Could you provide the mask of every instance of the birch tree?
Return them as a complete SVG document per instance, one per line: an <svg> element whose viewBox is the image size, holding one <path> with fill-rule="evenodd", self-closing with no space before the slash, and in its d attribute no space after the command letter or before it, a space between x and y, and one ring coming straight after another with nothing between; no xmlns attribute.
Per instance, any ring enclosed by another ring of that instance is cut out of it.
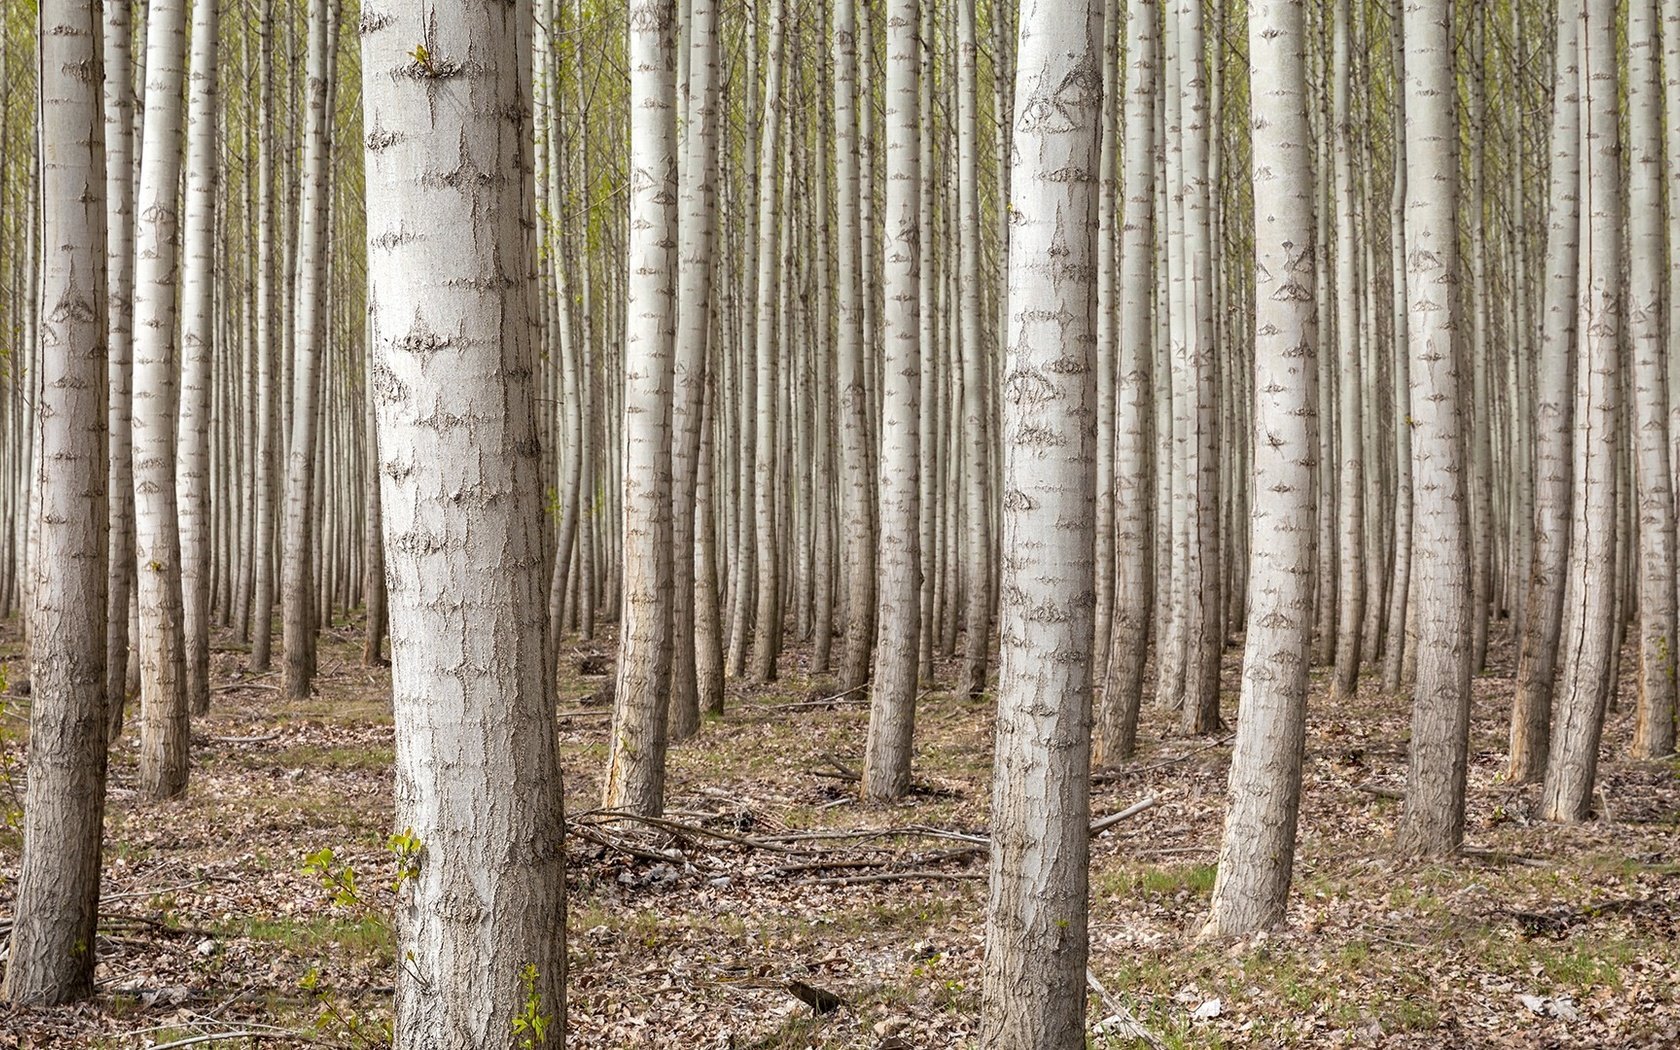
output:
<svg viewBox="0 0 1680 1050"><path fill-rule="evenodd" d="M531 13L526 5L453 2L363 7L361 24L368 214L369 307L391 624L392 681L397 747L396 827L410 829L422 848L397 923L395 1047L510 1045L512 1019L529 1005L564 1032L566 948L562 797L545 635L540 459L536 434L523 172L529 105L519 57L528 54Z"/></svg>
<svg viewBox="0 0 1680 1050"><path fill-rule="evenodd" d="M108 452L107 496L109 527L107 542L106 693L110 732L113 739L121 726L127 694L127 673L130 647L129 608L135 585L135 543L131 414L133 282L134 276L134 93L132 75L132 25L130 5L121 2L103 4L104 128L106 153L107 277L108 281L107 402Z"/></svg>
<svg viewBox="0 0 1680 1050"><path fill-rule="evenodd" d="M1250 588L1239 721L1230 772L1230 798L1206 936L1235 936L1274 926L1283 920L1292 873L1299 808L1314 594L1312 572L1315 561L1318 380L1314 186L1305 68L1305 0L1258 0L1248 8L1255 224L1255 406Z"/></svg>
<svg viewBox="0 0 1680 1050"><path fill-rule="evenodd" d="M1087 946L1089 784L1094 588L1096 232L1101 98L1102 8L1098 0L1029 0L1021 12L1013 112L1007 350L1003 380L1002 566L998 702L980 1045L988 1050L1072 1050L1083 1047Z"/></svg>
<svg viewBox="0 0 1680 1050"><path fill-rule="evenodd" d="M105 676L107 557L106 341L107 321L104 119L102 92L102 12L95 0L44 0L39 12L41 234L39 384L31 484L35 551L27 617L32 627L30 736L22 826L23 842L1 999L54 1006L93 994L106 771L107 705Z"/></svg>

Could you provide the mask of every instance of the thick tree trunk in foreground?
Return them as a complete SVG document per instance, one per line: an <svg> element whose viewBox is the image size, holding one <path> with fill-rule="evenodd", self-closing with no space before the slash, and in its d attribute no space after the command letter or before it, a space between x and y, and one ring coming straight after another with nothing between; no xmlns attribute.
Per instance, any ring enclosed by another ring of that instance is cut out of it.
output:
<svg viewBox="0 0 1680 1050"><path fill-rule="evenodd" d="M1311 137L1306 108L1304 0L1254 0L1249 9L1250 79L1255 112L1253 152L1256 265L1254 465L1250 587L1240 712L1230 774L1230 800L1206 936L1233 936L1275 926L1283 920L1293 866L1305 735L1306 697L1313 618L1318 433L1316 265L1313 253L1314 219Z"/></svg>
<svg viewBox="0 0 1680 1050"><path fill-rule="evenodd" d="M631 124L631 171L624 376L626 404L622 485L624 506L623 603L613 724L602 805L657 817L663 808L672 640L671 410L673 366L677 172L672 0L637 0L630 10Z"/></svg>
<svg viewBox="0 0 1680 1050"><path fill-rule="evenodd" d="M1095 388L1094 327L1102 8L1099 0L1030 0L1021 13L1015 102L1011 234L1008 257L1010 322L1003 382L1002 543L1007 552L1001 583L998 711L980 1045L987 1050L1073 1050L1083 1048L1088 942L1089 786L1094 588Z"/></svg>
<svg viewBox="0 0 1680 1050"><path fill-rule="evenodd" d="M1460 365L1456 336L1458 264L1456 122L1448 0L1412 0L1404 12L1406 59L1406 148L1410 169L1406 230L1409 264L1407 276L1414 501L1413 563L1418 655L1405 808L1397 834L1397 848L1406 854L1439 855L1457 850L1463 835L1471 669L1469 563Z"/></svg>
<svg viewBox="0 0 1680 1050"><path fill-rule="evenodd" d="M189 745L175 467L175 360L177 261L177 203L180 175L185 6L182 0L152 0L149 4L144 132L136 206L133 372L133 454L138 563L138 648L141 678L141 791L150 798L169 798L184 792L188 778Z"/></svg>
<svg viewBox="0 0 1680 1050"><path fill-rule="evenodd" d="M528 5L451 2L362 12L362 62L366 117L370 312L390 594L397 780L396 827L412 829L422 848L399 915L395 1039L397 1049L511 1045L511 1021L533 997L555 1040L564 1031L566 950L562 798L545 633L540 471L529 315L522 169L529 112L519 59L529 51ZM534 988L521 987L524 968L535 969Z"/></svg>
<svg viewBox="0 0 1680 1050"><path fill-rule="evenodd" d="M41 285L38 409L33 435L32 522L35 545L27 618L32 627L30 735L22 827L23 839L2 999L21 1003L56 1004L88 997L93 991L107 752L106 676L107 473L106 418L107 268L100 5L92 0L45 0L40 9Z"/></svg>

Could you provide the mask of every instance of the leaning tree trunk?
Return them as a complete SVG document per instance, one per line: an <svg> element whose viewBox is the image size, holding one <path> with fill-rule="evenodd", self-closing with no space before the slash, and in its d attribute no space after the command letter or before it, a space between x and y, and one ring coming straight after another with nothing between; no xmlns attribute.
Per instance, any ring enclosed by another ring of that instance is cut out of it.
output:
<svg viewBox="0 0 1680 1050"><path fill-rule="evenodd" d="M176 323L177 200L180 177L185 4L180 0L151 0L148 10L147 75L144 130L136 206L133 372L133 455L138 567L138 634L141 680L141 791L150 798L169 798L184 792L188 777L188 701L185 678L181 568L175 473L175 372L173 346Z"/></svg>
<svg viewBox="0 0 1680 1050"><path fill-rule="evenodd" d="M921 177L917 130L919 119L917 27L921 0L889 0L886 82L887 180L883 250L884 311L883 406L878 477L881 514L879 557L881 580L876 644L877 658L862 784L866 798L879 801L898 799L909 791L914 714L918 682L921 552L919 548L920 476L918 457L919 412L932 406L919 406L921 363L918 342L918 293L918 258L924 246L919 228L917 187Z"/></svg>
<svg viewBox="0 0 1680 1050"><path fill-rule="evenodd" d="M94 0L45 0L40 9L41 265L38 388L31 493L35 546L27 616L32 628L30 731L19 865L7 965L0 998L14 1002L53 1005L89 997L93 992L107 752L106 645L107 528L106 367L107 320L105 178L103 136L101 10Z"/></svg>
<svg viewBox="0 0 1680 1050"><path fill-rule="evenodd" d="M1073 1050L1084 1047L1089 845L1089 778L1094 590L1095 406L1094 332L1102 10L1101 0L1030 0L1021 13L1014 113L1011 235L1008 256L1010 322L1003 385L1002 544L1010 554L1002 566L997 730L980 1046L989 1050Z"/></svg>
<svg viewBox="0 0 1680 1050"><path fill-rule="evenodd" d="M526 281L505 276L527 273L523 167L530 109L519 58L528 52L531 12L526 5L451 2L363 13L361 29L367 179L369 306L391 612L398 827L411 829L421 848L398 915L395 1048L512 1045L511 1023L528 1005L549 1019L552 1033L564 1032L565 895L562 798L544 620L541 475Z"/></svg>
<svg viewBox="0 0 1680 1050"><path fill-rule="evenodd" d="M1575 380L1574 493L1566 604L1561 634L1561 665L1552 742L1539 805L1539 816L1550 821L1579 821L1590 816L1604 711L1613 683L1610 678L1620 577L1616 574L1619 428L1622 377L1620 360L1622 227L1621 168L1617 143L1619 98L1616 50L1616 0L1587 0L1580 37L1583 146L1581 169L1582 230L1585 238L1581 259L1578 331L1583 342Z"/></svg>
<svg viewBox="0 0 1680 1050"><path fill-rule="evenodd" d="M1274 926L1283 921L1292 874L1305 738L1306 696L1313 626L1318 406L1316 267L1313 251L1315 187L1306 104L1304 0L1254 0L1249 9L1250 87L1254 110L1268 115L1253 127L1256 281L1253 476L1248 617L1239 717L1230 773L1230 798L1206 936L1234 936Z"/></svg>
<svg viewBox="0 0 1680 1050"><path fill-rule="evenodd" d="M672 638L671 407L672 402L677 173L674 62L674 14L672 0L637 0L630 12L631 128L631 171L629 240L626 248L627 290L624 360L625 410L622 489L625 512L623 556L623 605L613 724L602 805L657 817L663 809Z"/></svg>
<svg viewBox="0 0 1680 1050"><path fill-rule="evenodd" d="M181 401L177 456L186 687L191 712L201 714L209 711L209 635L210 559L210 463L211 361L215 341L217 100L217 0L197 0L193 7L188 116L184 243L182 277Z"/></svg>
<svg viewBox="0 0 1680 1050"><path fill-rule="evenodd" d="M1406 149L1409 166L1406 236L1409 262L1407 280L1414 494L1413 606L1416 610L1418 665L1414 690L1406 800L1396 846L1406 854L1439 855L1457 850L1463 835L1471 668L1469 567L1460 357L1455 341L1458 285L1456 115L1449 0L1412 0L1404 12Z"/></svg>
<svg viewBox="0 0 1680 1050"><path fill-rule="evenodd" d="M1558 5L1548 200L1548 226L1539 350L1535 371L1535 530L1534 553L1519 648L1517 683L1511 723L1507 780L1521 784L1539 779L1547 765L1553 698L1570 544L1573 461L1573 396L1571 381L1575 353L1579 262L1581 122L1579 64L1580 0L1564 0Z"/></svg>
<svg viewBox="0 0 1680 1050"><path fill-rule="evenodd" d="M1628 97L1630 165L1628 213L1630 238L1628 303L1634 365L1633 437L1637 444L1638 586L1640 677L1632 751L1636 758L1659 758L1675 751L1676 645L1675 511L1670 466L1667 375L1669 349L1663 303L1664 271L1662 101L1659 74L1657 0L1631 0L1628 10L1629 74Z"/></svg>

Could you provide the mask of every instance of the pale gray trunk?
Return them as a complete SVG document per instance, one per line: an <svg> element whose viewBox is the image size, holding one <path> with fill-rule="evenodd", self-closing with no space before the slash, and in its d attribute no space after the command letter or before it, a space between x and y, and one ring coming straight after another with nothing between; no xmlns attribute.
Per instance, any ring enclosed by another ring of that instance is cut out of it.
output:
<svg viewBox="0 0 1680 1050"><path fill-rule="evenodd" d="M1535 371L1535 543L1523 630L1519 644L1517 689L1513 705L1507 778L1516 784L1540 779L1548 760L1552 707L1570 542L1573 465L1573 381L1578 304L1581 126L1579 55L1581 0L1563 0L1557 10L1545 263L1538 359Z"/></svg>
<svg viewBox="0 0 1680 1050"><path fill-rule="evenodd" d="M887 183L882 247L884 284L881 439L878 485L881 518L879 544L880 596L876 639L877 665L873 686L862 788L866 798L879 801L898 799L909 791L919 646L921 552L919 548L920 474L918 459L920 374L918 260L922 247L918 219L918 184L921 178L917 133L919 114L917 42L920 0L889 0L886 84Z"/></svg>
<svg viewBox="0 0 1680 1050"><path fill-rule="evenodd" d="M186 688L191 712L201 714L209 711L209 623L211 522L209 460L211 359L215 341L217 138L217 0L196 0L193 6L182 268L181 394L177 456L177 494L180 529Z"/></svg>
<svg viewBox="0 0 1680 1050"><path fill-rule="evenodd" d="M548 1019L552 1039L565 1031L565 895L562 798L544 630L541 477L526 280L505 278L527 273L523 168L529 112L519 57L528 52L531 12L526 3L489 5L439 4L425 18L417 9L363 10L361 28L367 179L369 304L391 610L396 767L396 825L419 839L418 871L400 892L394 1045L399 1049L511 1045L511 1021L528 1005Z"/></svg>
<svg viewBox="0 0 1680 1050"><path fill-rule="evenodd" d="M988 403L986 364L991 345L991 327L984 324L982 296L986 281L981 261L983 231L980 202L979 149L978 42L973 1L963 0L957 4L958 202L960 348L962 356L962 391L963 483L967 552L966 633L962 693L974 699L984 692L991 642L993 549L989 492L990 440L987 429Z"/></svg>
<svg viewBox="0 0 1680 1050"><path fill-rule="evenodd" d="M753 565L756 570L755 609L750 621L754 625L750 672L754 682L774 681L781 646L782 618L780 595L782 561L777 523L779 483L778 464L779 381L779 356L785 351L776 338L777 292L787 278L781 263L779 192L778 175L786 159L780 155L781 130L786 118L783 95L786 0L779 0L772 6L767 75L767 90L762 117L757 196L759 243L754 347L756 358L754 445L752 451L754 475L754 530Z"/></svg>
<svg viewBox="0 0 1680 1050"><path fill-rule="evenodd" d="M1406 152L1410 169L1406 223L1414 504L1414 593L1418 638L1406 799L1395 843L1402 853L1437 856L1457 850L1463 836L1470 688L1470 602L1460 355L1455 344L1458 280L1456 122L1449 0L1413 0L1403 13L1406 56Z"/></svg>
<svg viewBox="0 0 1680 1050"><path fill-rule="evenodd" d="M185 677L180 549L175 479L175 363L177 264L177 200L180 176L185 6L183 0L150 0L144 130L136 207L133 372L133 457L137 543L141 719L141 791L151 798L168 798L184 792L188 777L188 702Z"/></svg>
<svg viewBox="0 0 1680 1050"><path fill-rule="evenodd" d="M135 542L131 413L133 284L134 268L134 101L132 74L132 25L128 3L104 3L104 113L106 148L105 184L107 219L108 313L107 359L108 388L108 571L105 672L110 735L114 740L121 726L128 692L126 678L130 644L128 613L135 580Z"/></svg>
<svg viewBox="0 0 1680 1050"><path fill-rule="evenodd" d="M1612 684L1610 677L1620 581L1617 571L1618 448L1620 433L1622 307L1622 215L1620 154L1617 144L1619 93L1616 53L1616 0L1586 0L1580 37L1582 101L1581 226L1584 241L1580 265L1577 329L1582 339L1575 384L1573 537L1568 560L1566 600L1560 639L1560 673L1553 734L1538 812L1545 821L1579 821L1590 817L1604 712Z"/></svg>
<svg viewBox="0 0 1680 1050"><path fill-rule="evenodd" d="M708 340L712 325L713 251L715 236L719 34L716 0L691 0L688 21L688 78L682 148L684 159L678 218L679 266L674 376L672 479L673 587L673 644L669 735L673 742L684 740L698 731L700 707L695 635L696 603L715 600L710 592L700 593L695 576L695 496L704 394L708 371ZM700 615L715 618L715 610ZM716 684L706 690L716 695Z"/></svg>
<svg viewBox="0 0 1680 1050"><path fill-rule="evenodd" d="M329 167L327 88L334 69L333 57L337 39L333 15L336 6L327 0L310 0L306 122L304 132L292 334L293 342L290 438L286 457L284 538L282 546L283 694L292 700L308 698L316 670L317 616L313 591L315 562L314 493L323 363L326 352L326 317L327 211Z"/></svg>
<svg viewBox="0 0 1680 1050"><path fill-rule="evenodd" d="M1029 0L1021 14L1013 129L1007 344L1003 389L1002 565L998 702L980 1046L989 1050L1074 1050L1085 1047L1089 832L1089 793L1094 585L1096 249L1100 136L1102 4L1097 0Z"/></svg>
<svg viewBox="0 0 1680 1050"><path fill-rule="evenodd" d="M835 0L833 9L834 115L837 240L837 384L839 388L841 444L845 475L845 545L844 570L847 620L840 672L841 690L856 690L868 683L875 632L876 599L875 542L876 515L873 490L873 469L869 437L871 417L865 367L865 302L869 289L862 272L860 216L862 184L858 141L862 118L857 91L859 78L854 0Z"/></svg>
<svg viewBox="0 0 1680 1050"><path fill-rule="evenodd" d="M1629 116L1629 319L1633 358L1633 429L1637 470L1636 503L1639 527L1638 588L1640 676L1632 752L1636 758L1659 758L1675 750L1676 643L1675 513L1669 449L1667 371L1670 363L1663 300L1664 265L1662 116L1657 0L1630 0L1628 11L1629 78L1627 111Z"/></svg>
<svg viewBox="0 0 1680 1050"><path fill-rule="evenodd" d="M39 124L41 139L41 304L37 364L39 400L32 435L34 474L29 480L35 545L27 618L34 632L29 674L32 688L22 838L2 999L51 1006L93 994L107 752L106 603L108 540L106 413L107 270L101 10L94 0L44 0L39 13Z"/></svg>
<svg viewBox="0 0 1680 1050"><path fill-rule="evenodd" d="M1295 849L1305 735L1306 698L1313 626L1318 406L1316 267L1325 263L1313 255L1315 197L1305 69L1304 0L1257 0L1249 6L1250 91L1254 111L1267 116L1254 122L1252 179L1255 207L1255 403L1248 615L1240 710L1229 778L1229 804L1206 936L1235 936L1278 925L1284 919ZM1339 285L1339 298L1352 290Z"/></svg>
<svg viewBox="0 0 1680 1050"><path fill-rule="evenodd" d="M625 257L627 294L624 357L625 408L622 489L624 507L622 613L612 734L602 805L657 817L663 810L672 639L671 421L675 324L674 275L677 238L677 164L672 0L636 0L630 11L629 59L631 78L630 225Z"/></svg>
<svg viewBox="0 0 1680 1050"><path fill-rule="evenodd" d="M1115 475L1116 576L1111 640L1096 720L1093 762L1108 766L1132 757L1142 696L1154 592L1151 552L1153 488L1151 426L1153 410L1153 262L1156 147L1154 109L1157 86L1157 0L1134 0L1128 5L1124 183L1125 204L1122 227L1119 350Z"/></svg>
<svg viewBox="0 0 1680 1050"><path fill-rule="evenodd" d="M1362 545L1364 525L1364 466L1360 431L1362 386L1357 299L1354 164L1352 135L1350 30L1351 16L1350 0L1336 0L1334 18L1332 113L1334 146L1335 214L1335 289L1338 411L1337 415L1338 589L1334 672L1331 684L1332 701L1347 700L1355 694L1360 662L1366 586Z"/></svg>

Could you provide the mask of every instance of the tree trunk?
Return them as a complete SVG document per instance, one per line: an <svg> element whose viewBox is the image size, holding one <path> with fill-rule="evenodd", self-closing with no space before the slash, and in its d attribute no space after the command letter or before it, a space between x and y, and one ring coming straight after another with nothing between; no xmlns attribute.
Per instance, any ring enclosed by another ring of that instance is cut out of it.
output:
<svg viewBox="0 0 1680 1050"><path fill-rule="evenodd" d="M957 89L958 101L958 162L957 187L959 214L960 347L962 355L962 411L964 504L968 564L967 569L966 633L962 690L969 698L978 698L985 689L992 633L991 566L993 555L989 485L990 440L987 430L986 360L991 350L989 326L984 326L982 295L986 282L981 263L983 229L980 204L979 151L978 41L973 2L962 0L957 5L958 35Z"/></svg>
<svg viewBox="0 0 1680 1050"><path fill-rule="evenodd" d="M39 13L42 243L38 410L32 438L35 470L30 482L36 542L28 619L32 627L30 731L19 865L6 971L0 999L53 1006L93 994L107 754L106 605L108 539L106 416L107 267L101 5L89 0L44 0Z"/></svg>
<svg viewBox="0 0 1680 1050"><path fill-rule="evenodd" d="M625 510L623 565L623 607L612 735L602 805L657 817L663 808L672 635L671 415L673 366L677 175L674 63L673 0L638 0L630 11L631 127L631 183L624 369L626 407L622 485Z"/></svg>
<svg viewBox="0 0 1680 1050"><path fill-rule="evenodd" d="M1620 581L1616 573L1619 421L1622 378L1620 361L1622 228L1621 167L1617 142L1619 93L1616 53L1615 0L1586 0L1580 35L1583 147L1581 165L1582 232L1586 240L1581 258L1578 331L1583 339L1575 383L1573 537L1568 560L1568 588L1561 635L1561 675L1553 735L1539 807L1542 820L1579 821L1590 816L1604 711L1612 685L1609 675Z"/></svg>
<svg viewBox="0 0 1680 1050"><path fill-rule="evenodd" d="M317 616L313 591L315 562L314 493L323 363L327 351L325 301L329 160L327 86L334 73L337 37L328 0L310 0L307 85L308 103L304 136L296 268L296 294L293 313L293 360L290 439L287 452L284 541L282 546L283 694L299 701L310 696L316 671Z"/></svg>
<svg viewBox="0 0 1680 1050"><path fill-rule="evenodd" d="M914 716L918 678L921 554L919 547L920 477L918 458L920 378L918 260L922 247L918 219L918 187L921 177L917 133L919 114L917 41L920 0L889 0L886 90L887 183L883 256L885 354L882 364L883 406L878 484L881 511L879 561L881 583L876 642L878 657L873 689L862 786L865 798L877 801L897 800L909 791Z"/></svg>
<svg viewBox="0 0 1680 1050"><path fill-rule="evenodd" d="M1094 327L1103 8L1098 0L1030 0L1021 14L1014 112L1011 237L1008 255L1010 318L1003 394L1003 572L1001 585L998 711L980 1046L989 1050L1074 1050L1085 1046L1089 825L1089 785L1094 587L1095 413Z"/></svg>
<svg viewBox="0 0 1680 1050"><path fill-rule="evenodd" d="M1334 672L1331 684L1331 702L1350 700L1355 693L1360 663L1366 586L1363 536L1365 511L1361 427L1362 383L1357 299L1354 164L1352 135L1350 30L1351 16L1350 0L1336 0L1334 18L1332 117L1334 127L1336 347L1337 351L1338 439L1337 486L1338 496L1338 590Z"/></svg>
<svg viewBox="0 0 1680 1050"><path fill-rule="evenodd" d="M863 118L857 92L859 78L854 0L833 0L834 113L837 239L837 382L840 391L842 456L845 474L844 523L846 555L843 559L847 616L839 685L845 691L859 690L869 681L875 633L876 599L875 509L869 434L870 409L865 366L865 298L870 294L862 273L860 215L862 184L858 141Z"/></svg>
<svg viewBox="0 0 1680 1050"><path fill-rule="evenodd" d="M424 19L416 8L363 19L361 25L369 243L369 295L391 610L394 711L397 745L396 824L420 840L417 868L398 914L395 1048L510 1045L512 1019L531 1004L558 1034L565 1030L565 895L562 800L544 622L540 455L536 432L528 283L504 275L527 273L523 167L529 110L519 57L529 51L529 6L440 3Z"/></svg>
<svg viewBox="0 0 1680 1050"><path fill-rule="evenodd" d="M1630 162L1628 214L1630 221L1628 306L1634 364L1633 436L1637 443L1638 585L1640 681L1632 751L1635 758L1660 758L1675 751L1676 639L1675 513L1669 449L1667 371L1669 354L1663 300L1664 270L1662 104L1660 83L1659 28L1656 0L1630 0L1628 11L1629 80L1628 95Z"/></svg>
<svg viewBox="0 0 1680 1050"><path fill-rule="evenodd" d="M1403 13L1406 56L1406 151L1409 167L1406 236L1409 264L1407 278L1414 500L1414 601L1418 627L1418 665L1414 691L1406 802L1395 840L1404 855L1443 855L1457 850L1463 835L1471 668L1469 567L1459 347L1455 346L1458 280L1456 119L1448 0L1414 0Z"/></svg>
<svg viewBox="0 0 1680 1050"><path fill-rule="evenodd" d="M104 3L104 110L106 159L105 178L107 221L108 311L107 364L108 386L108 569L105 672L109 736L113 741L120 731L128 692L126 675L130 644L128 611L135 581L135 540L131 414L134 253L134 97L131 71L132 25L128 3Z"/></svg>
<svg viewBox="0 0 1680 1050"><path fill-rule="evenodd" d="M1152 320L1155 177L1155 99L1157 92L1157 0L1132 0L1128 8L1125 121L1124 204L1121 251L1120 354L1116 431L1116 577L1111 642L1095 727L1093 762L1107 766L1129 759L1134 751L1143 688L1154 593L1151 551L1153 364L1154 325Z"/></svg>
<svg viewBox="0 0 1680 1050"><path fill-rule="evenodd" d="M1557 9L1547 236L1540 341L1535 376L1535 546L1519 651L1517 689L1513 705L1507 780L1521 784L1540 779L1548 761L1553 698L1570 544L1573 461L1573 371L1577 333L1581 171L1580 0L1562 0Z"/></svg>
<svg viewBox="0 0 1680 1050"><path fill-rule="evenodd" d="M182 281L181 397L177 457L186 688L191 712L201 715L209 710L210 485L209 460L211 361L215 341L217 101L218 0L198 0L193 6Z"/></svg>
<svg viewBox="0 0 1680 1050"><path fill-rule="evenodd" d="M1313 625L1318 405L1316 267L1325 263L1313 257L1315 184L1312 170L1305 73L1304 0L1258 0L1249 8L1250 90L1254 110L1268 115L1253 127L1253 188L1255 203L1255 410L1250 586L1240 713L1230 773L1230 800L1206 936L1235 936L1271 927L1283 922L1293 867L1305 736L1306 695ZM1351 290L1338 284L1338 297Z"/></svg>
<svg viewBox="0 0 1680 1050"><path fill-rule="evenodd" d="M697 601L712 599L698 592L695 575L695 497L704 394L708 372L708 342L713 320L712 306L716 200L719 33L716 0L691 0L689 19L687 110L683 127L684 168L680 195L677 318L675 351L674 436L672 482L673 562L673 644L670 713L670 739L677 743L698 732L700 707L695 628ZM701 615L716 618L715 610Z"/></svg>
<svg viewBox="0 0 1680 1050"><path fill-rule="evenodd" d="M176 325L177 198L180 178L185 5L179 0L151 0L148 10L146 114L136 206L136 259L134 297L133 457L138 564L140 686L142 713L140 784L143 794L156 800L183 793L188 779L188 700L185 681L181 565L175 477L175 374L173 344Z"/></svg>

